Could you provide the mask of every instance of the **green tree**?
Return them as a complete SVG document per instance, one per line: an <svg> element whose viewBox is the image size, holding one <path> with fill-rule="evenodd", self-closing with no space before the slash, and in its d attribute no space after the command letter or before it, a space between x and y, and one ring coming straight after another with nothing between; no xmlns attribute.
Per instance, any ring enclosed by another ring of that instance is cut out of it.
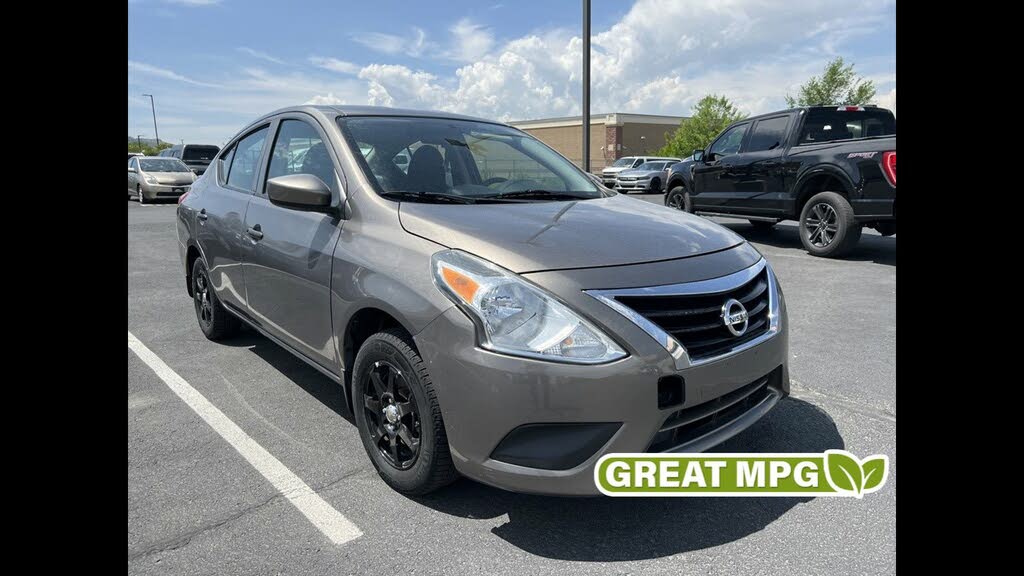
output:
<svg viewBox="0 0 1024 576"><path fill-rule="evenodd" d="M128 152L140 152L148 156L153 156L158 155L161 150L171 147L172 145L166 142L161 142L155 146L146 144L140 145L136 140L132 139L128 141Z"/></svg>
<svg viewBox="0 0 1024 576"><path fill-rule="evenodd" d="M823 74L819 77L813 77L800 87L799 92L796 98L787 94L785 98L789 107L836 104L855 105L869 104L877 92L872 81L856 76L853 64L846 65L841 57L837 57L827 64Z"/></svg>
<svg viewBox="0 0 1024 576"><path fill-rule="evenodd" d="M666 145L658 151L658 155L684 158L690 155L695 149L703 149L726 127L730 124L745 117L725 96L711 94L704 97L697 103L690 118L683 119L679 127L671 134L666 137Z"/></svg>

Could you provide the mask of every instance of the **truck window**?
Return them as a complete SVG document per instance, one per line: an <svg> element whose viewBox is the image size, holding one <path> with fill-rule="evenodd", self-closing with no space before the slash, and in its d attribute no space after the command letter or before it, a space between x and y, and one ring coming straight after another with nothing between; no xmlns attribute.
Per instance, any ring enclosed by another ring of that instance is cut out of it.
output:
<svg viewBox="0 0 1024 576"><path fill-rule="evenodd" d="M749 122L731 127L711 145L710 153L725 156L738 153L746 130L749 126Z"/></svg>
<svg viewBox="0 0 1024 576"><path fill-rule="evenodd" d="M800 144L824 142L866 137L896 135L895 117L889 110L877 108L868 108L858 111L849 111L830 108L809 109L799 140Z"/></svg>
<svg viewBox="0 0 1024 576"><path fill-rule="evenodd" d="M780 117L769 118L758 120L753 129L746 152L752 152L774 150L782 147L786 134L789 122L789 116L778 116Z"/></svg>

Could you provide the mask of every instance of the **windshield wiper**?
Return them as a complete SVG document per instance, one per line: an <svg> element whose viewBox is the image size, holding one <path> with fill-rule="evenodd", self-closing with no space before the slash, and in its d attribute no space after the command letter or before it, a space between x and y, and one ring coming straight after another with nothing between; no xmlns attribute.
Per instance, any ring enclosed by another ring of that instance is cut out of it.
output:
<svg viewBox="0 0 1024 576"><path fill-rule="evenodd" d="M542 189L529 189L527 190L504 192L485 197L485 198L504 199L510 199L514 198L525 199L558 200L573 200L590 199L593 197L563 192L554 192Z"/></svg>
<svg viewBox="0 0 1024 576"><path fill-rule="evenodd" d="M475 204L476 200L469 197L443 193L428 192L424 191L420 192L404 191L386 191L381 194L382 196L399 200L406 200L424 202L431 202L461 204Z"/></svg>
<svg viewBox="0 0 1024 576"><path fill-rule="evenodd" d="M516 200L507 200L493 196L480 196L474 197L452 194L421 191L420 192L410 191L387 191L382 193L382 196L399 200L405 200L421 202L449 203L456 204L500 203L509 202L516 202Z"/></svg>

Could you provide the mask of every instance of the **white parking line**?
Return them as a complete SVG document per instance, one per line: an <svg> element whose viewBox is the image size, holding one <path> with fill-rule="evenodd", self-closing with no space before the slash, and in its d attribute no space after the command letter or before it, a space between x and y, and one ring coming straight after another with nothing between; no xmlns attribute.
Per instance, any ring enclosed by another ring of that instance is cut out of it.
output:
<svg viewBox="0 0 1024 576"><path fill-rule="evenodd" d="M257 443L199 392L190 385L132 334L128 331L128 347L162 379L166 385L236 450L315 526L334 544L343 544L362 536L361 530L324 500L312 489L265 449Z"/></svg>

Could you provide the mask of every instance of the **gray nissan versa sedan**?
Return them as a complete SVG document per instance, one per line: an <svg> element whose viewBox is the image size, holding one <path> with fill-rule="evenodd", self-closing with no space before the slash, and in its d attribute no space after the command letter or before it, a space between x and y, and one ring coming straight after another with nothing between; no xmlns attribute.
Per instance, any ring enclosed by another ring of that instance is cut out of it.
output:
<svg viewBox="0 0 1024 576"><path fill-rule="evenodd" d="M499 123L446 113L349 106L303 106L272 112L249 125L228 143L178 206L177 227L185 280L203 333L212 340L223 339L246 323L341 385L368 455L383 479L397 491L422 495L463 475L500 488L526 492L571 495L598 494L592 477L596 461L607 452L701 452L742 431L771 409L789 390L786 308L776 277L765 259L740 236L703 218L624 196L599 186L569 161L523 131Z"/></svg>

